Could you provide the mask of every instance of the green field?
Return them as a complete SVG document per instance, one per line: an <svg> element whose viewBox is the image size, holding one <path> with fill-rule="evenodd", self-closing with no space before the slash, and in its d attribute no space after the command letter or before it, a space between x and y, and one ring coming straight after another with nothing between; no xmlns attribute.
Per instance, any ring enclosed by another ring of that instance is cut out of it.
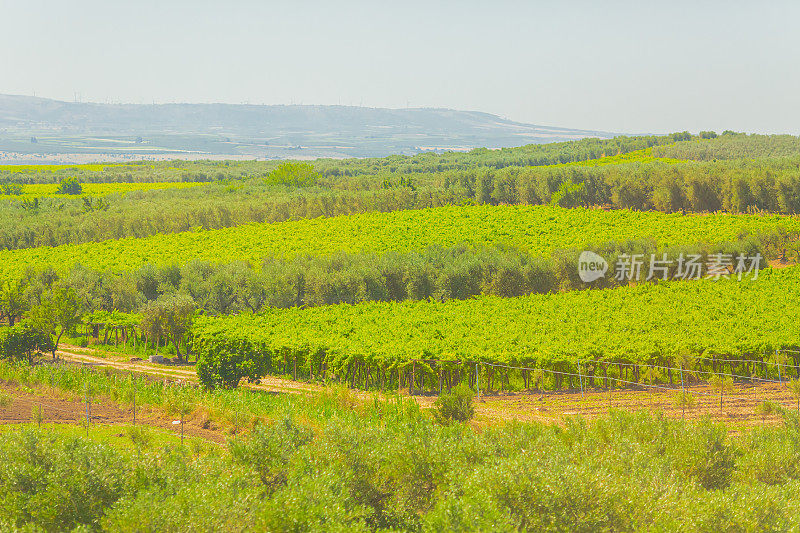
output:
<svg viewBox="0 0 800 533"><path fill-rule="evenodd" d="M199 319L195 328L195 345L210 361L216 353L236 353L263 365L267 372L277 372L287 357L297 357L302 369L318 375L323 365L340 375L359 363L382 370L406 369L412 359L500 363L538 368L577 370L579 361L599 361L665 365L673 363L681 353L716 355L757 360L769 358L776 349L795 348L800 342L800 309L794 304L800 297L800 266L781 270L762 272L757 279L681 282L642 285L606 290L593 290L512 298L483 297L463 301L431 302L371 303L273 311L260 316L248 315Z"/></svg>
<svg viewBox="0 0 800 533"><path fill-rule="evenodd" d="M651 238L664 247L698 243L716 243L735 240L743 233L769 232L781 228L800 231L800 218L779 215L757 216L722 214L699 216L621 210L569 209L542 206L494 207L489 206L453 207L310 219L271 224L245 225L227 229L159 235L140 239L126 238L101 242L0 252L0 278L10 279L28 266L66 268L78 263L94 269L120 271L134 269L146 263L161 264L183 264L194 258L225 263L240 259L257 264L266 256L290 257L298 255L327 255L343 251L375 252L420 250L431 245L450 246L463 243L517 246L535 255L544 255L559 249L628 239Z"/></svg>

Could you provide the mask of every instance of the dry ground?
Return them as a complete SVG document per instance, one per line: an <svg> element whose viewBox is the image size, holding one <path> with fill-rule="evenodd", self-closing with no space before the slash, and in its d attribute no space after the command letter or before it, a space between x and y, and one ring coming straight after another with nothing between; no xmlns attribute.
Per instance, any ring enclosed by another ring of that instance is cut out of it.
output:
<svg viewBox="0 0 800 533"><path fill-rule="evenodd" d="M87 416L87 403L73 398L68 394L55 390L32 389L0 381L0 392L12 398L10 404L5 407L0 406L0 424L12 424L29 423L34 420L34 411L41 409L42 423L70 424L85 425ZM89 406L90 425L129 425L133 423L133 407L118 405L108 400L94 401ZM136 423L180 434L180 426L173 424L175 417L163 412L146 407L137 409ZM224 443L226 437L224 432L203 420L190 419L185 421L184 430L186 435L200 438L217 443Z"/></svg>

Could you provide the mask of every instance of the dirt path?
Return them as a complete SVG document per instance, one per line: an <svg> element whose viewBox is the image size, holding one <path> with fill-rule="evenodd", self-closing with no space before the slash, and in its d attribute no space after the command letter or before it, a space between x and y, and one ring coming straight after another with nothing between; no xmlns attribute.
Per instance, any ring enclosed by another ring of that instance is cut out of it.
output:
<svg viewBox="0 0 800 533"><path fill-rule="evenodd" d="M89 348L82 348L62 344L61 349L57 350L57 355L67 361L89 365L95 367L107 367L122 371L142 373L174 381L179 380L196 383L199 381L193 364L186 364L180 365L176 364L166 365L151 363L144 361L126 362L107 359L102 357L77 353L81 351L96 352ZM243 386L257 390L285 393L295 393L318 392L322 390L321 386L273 377L263 377L258 384L242 383Z"/></svg>

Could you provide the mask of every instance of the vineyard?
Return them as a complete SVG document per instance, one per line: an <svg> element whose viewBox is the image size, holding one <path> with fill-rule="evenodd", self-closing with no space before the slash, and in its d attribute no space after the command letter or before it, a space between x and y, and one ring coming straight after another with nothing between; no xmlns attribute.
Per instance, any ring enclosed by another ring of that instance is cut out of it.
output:
<svg viewBox="0 0 800 533"><path fill-rule="evenodd" d="M273 224L253 224L224 229L160 235L138 239L128 238L92 243L0 251L0 279L9 279L20 274L26 267L52 266L62 271L78 263L97 270L126 271L147 264L182 264L194 259L224 263L242 259L256 265L265 257L290 257L300 255L328 255L343 251L375 252L420 250L431 245L451 246L460 244L503 245L518 247L534 255L545 255L555 250L597 243L635 239L653 239L661 247L700 243L712 244L735 240L740 236L781 230L787 232L800 230L800 219L786 216L717 214L694 216L622 210L568 209L545 206L486 206L448 207L299 220Z"/></svg>
<svg viewBox="0 0 800 533"><path fill-rule="evenodd" d="M37 525L47 530L183 530L348 530L371 531L510 530L676 530L787 530L795 523L800 468L797 437L800 408L800 176L795 138L725 135L718 139L677 134L457 153L308 163L198 162L0 169L0 189L13 193L0 204L0 314L7 324L0 327L0 466L0 530ZM664 253L666 280L614 276L622 258L641 257L644 275ZM591 250L612 265L605 276L588 283L579 273L581 250ZM757 273L734 269L741 257L763 260ZM684 258L694 258L705 274L681 274ZM82 192L72 201L54 190L67 184ZM732 260L712 277L712 264L724 255Z"/></svg>
<svg viewBox="0 0 800 533"><path fill-rule="evenodd" d="M234 385L225 372L238 367L245 376L292 371L308 377L334 375L343 381L362 386L400 387L411 369L434 379L443 366L436 361L461 361L444 368L475 377L476 363L499 363L587 375L592 384L601 372L632 380L640 378L640 365L658 365L666 370L661 379L672 381L681 361L690 361L691 369L718 368L715 358L742 360L733 367L749 376L765 371L758 363L774 358L776 350L797 350L800 337L800 314L795 303L800 295L800 271L796 267L762 273L757 279L681 282L514 298L485 297L463 301L431 302L373 303L275 311L259 316L247 315L198 319L193 336L199 356L199 374L213 385ZM798 375L799 355L793 351L791 375ZM563 380L555 374L552 387L561 388ZM436 379L427 380L430 390L439 388Z"/></svg>

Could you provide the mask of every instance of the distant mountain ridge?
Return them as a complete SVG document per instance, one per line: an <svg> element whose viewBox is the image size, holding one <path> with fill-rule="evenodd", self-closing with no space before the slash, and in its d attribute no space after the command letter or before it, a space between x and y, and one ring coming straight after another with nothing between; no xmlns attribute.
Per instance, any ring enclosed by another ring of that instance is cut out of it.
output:
<svg viewBox="0 0 800 533"><path fill-rule="evenodd" d="M391 109L328 105L167 104L111 104L68 102L25 96L0 95L0 151L49 154L167 155L172 153L257 158L295 157L353 157L380 156L395 153L412 154L427 150L466 150L477 147L497 148L591 137L612 138L611 133L535 125L511 121L489 113L428 108Z"/></svg>

